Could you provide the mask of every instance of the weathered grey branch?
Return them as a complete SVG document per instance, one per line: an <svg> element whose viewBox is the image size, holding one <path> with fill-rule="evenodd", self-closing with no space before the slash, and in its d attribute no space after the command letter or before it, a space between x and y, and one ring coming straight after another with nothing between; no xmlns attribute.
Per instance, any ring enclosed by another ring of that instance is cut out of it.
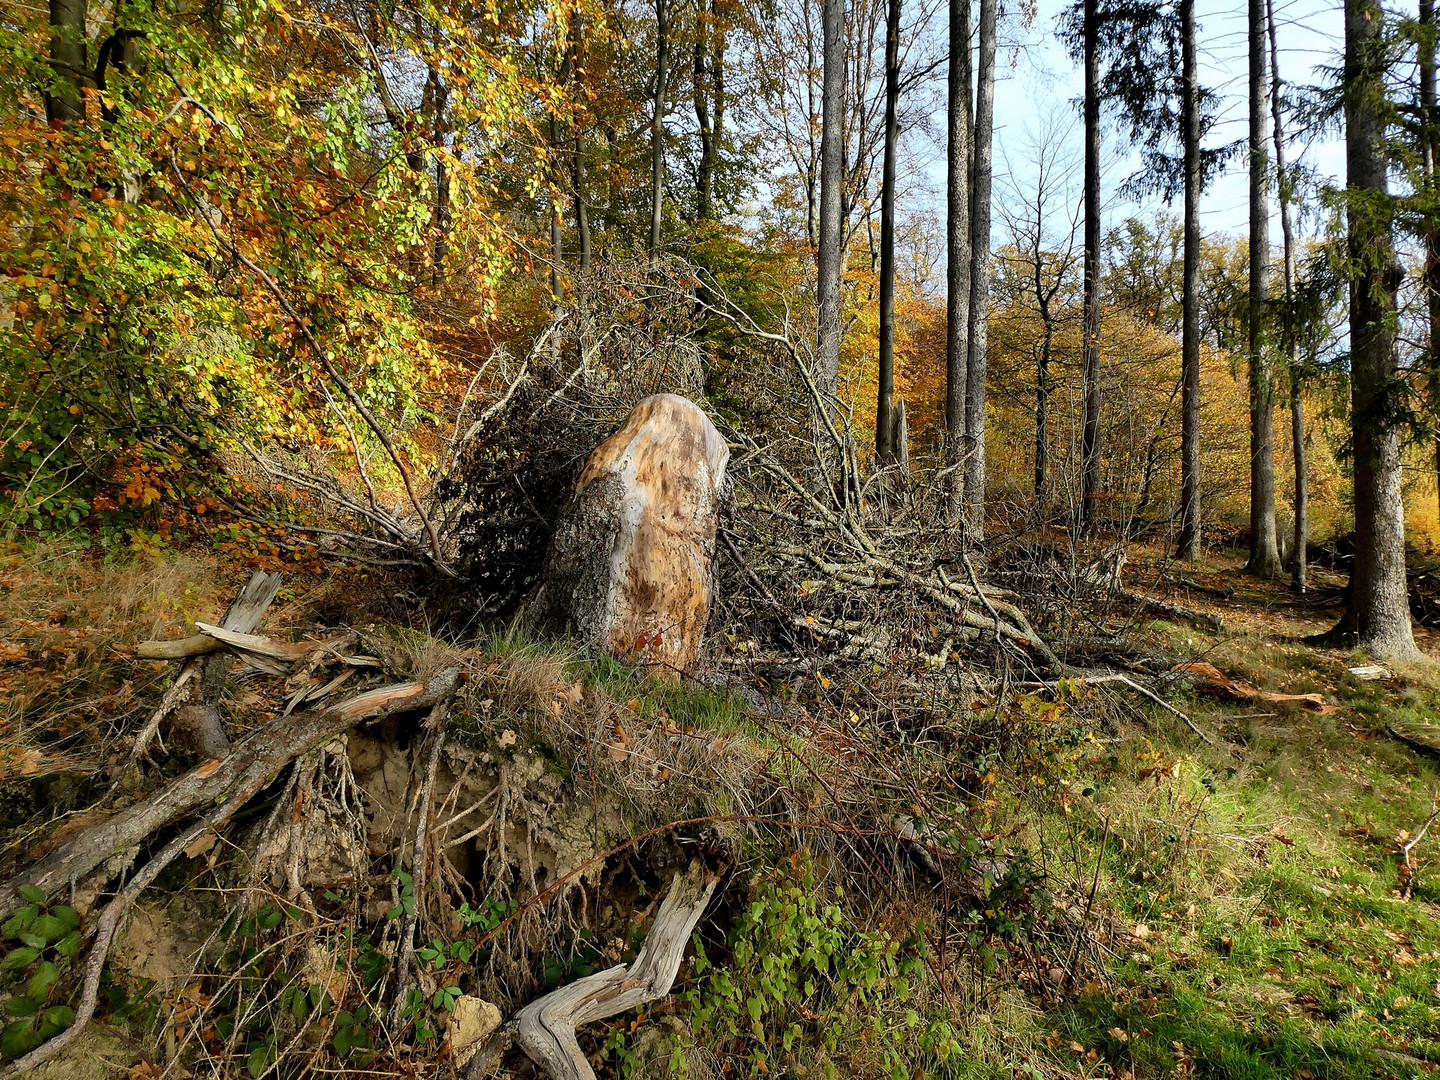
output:
<svg viewBox="0 0 1440 1080"><path fill-rule="evenodd" d="M513 1038L527 1056L556 1080L594 1080L595 1075L576 1039L576 1027L664 998L670 991L692 933L719 883L719 876L695 859L686 871L676 876L635 961L630 966L619 965L571 983L540 998L521 1009L513 1022Z"/></svg>

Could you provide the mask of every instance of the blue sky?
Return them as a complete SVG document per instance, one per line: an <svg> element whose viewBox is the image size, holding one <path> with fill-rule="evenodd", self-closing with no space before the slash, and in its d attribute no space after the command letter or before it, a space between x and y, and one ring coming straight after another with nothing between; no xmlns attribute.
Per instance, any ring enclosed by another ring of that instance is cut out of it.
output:
<svg viewBox="0 0 1440 1080"><path fill-rule="evenodd" d="M1048 115L1068 125L1082 87L1082 78L1053 33L1064 0L1040 0L1038 13L1022 50L1001 56L996 108L996 173L1004 169L1007 148L1011 167L1023 172L1029 132L1040 129ZM1197 18L1200 25L1201 81L1223 97L1222 118L1212 133L1213 143L1243 139L1248 131L1246 0L1227 4L1197 0ZM1321 0L1276 0L1281 76L1288 82L1307 85L1324 79L1320 68L1337 63L1343 26L1340 3ZM1202 222L1205 232L1244 235L1248 230L1248 182L1242 159L1216 181L1202 199ZM1290 141L1292 159L1299 154L1312 167L1340 179L1344 170L1344 144L1334 137L1306 146ZM1136 166L1134 159L1112 159L1104 177L1111 220L1159 207L1157 199L1142 207L1119 198L1117 188ZM943 192L943 161L936 160L927 173L933 191ZM1119 155L1125 151L1125 139L1111 129L1106 131L1107 152ZM1081 133L1077 122L1070 131L1078 161ZM943 130L943 117L936 117L939 130ZM1277 219L1271 227L1278 241ZM997 174L997 192L1004 183Z"/></svg>

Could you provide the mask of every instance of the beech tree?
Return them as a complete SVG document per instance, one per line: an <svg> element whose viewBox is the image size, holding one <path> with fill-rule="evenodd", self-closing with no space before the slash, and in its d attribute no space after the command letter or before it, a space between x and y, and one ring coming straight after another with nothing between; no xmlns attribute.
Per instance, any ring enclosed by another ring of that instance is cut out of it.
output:
<svg viewBox="0 0 1440 1080"><path fill-rule="evenodd" d="M980 0L971 181L970 208L970 296L968 316L965 424L965 495L967 530L974 541L983 538L985 503L985 429L987 325L989 311L993 166L993 140L997 17L997 0Z"/></svg>
<svg viewBox="0 0 1440 1080"><path fill-rule="evenodd" d="M820 165L820 202L818 235L817 320L818 324L817 383L828 409L838 392L841 307L842 248L843 244L842 189L844 174L843 136L845 89L845 0L823 0L822 111Z"/></svg>
<svg viewBox="0 0 1440 1080"><path fill-rule="evenodd" d="M961 520L963 510L965 410L969 353L968 342L971 261L970 252L969 162L970 158L972 62L970 48L971 26L971 0L950 0L949 58L946 161L947 207L947 311L944 434L947 504L947 515L952 524Z"/></svg>
<svg viewBox="0 0 1440 1080"><path fill-rule="evenodd" d="M1273 430L1274 385L1266 331L1268 312L1269 215L1268 210L1269 167L1267 118L1266 17L1265 0L1248 0L1249 178L1250 206L1249 267L1248 368L1251 404L1250 543L1247 571L1271 579L1282 572L1276 535Z"/></svg>
<svg viewBox="0 0 1440 1080"><path fill-rule="evenodd" d="M899 41L902 0L887 0L885 59L885 136L882 187L878 351L878 380L875 445L877 460L882 466L890 463L896 453L895 436L892 426L894 407L894 349L895 221L896 179L899 135L900 54Z"/></svg>

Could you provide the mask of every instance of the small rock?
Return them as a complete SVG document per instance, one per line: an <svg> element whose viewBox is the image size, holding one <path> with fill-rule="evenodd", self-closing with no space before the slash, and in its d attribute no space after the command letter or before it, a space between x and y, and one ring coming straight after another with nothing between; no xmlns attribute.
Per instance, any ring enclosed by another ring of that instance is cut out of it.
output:
<svg viewBox="0 0 1440 1080"><path fill-rule="evenodd" d="M503 1017L496 1005L476 996L463 995L456 999L454 1009L446 1023L446 1040L457 1071L467 1066L478 1050L486 1037L500 1027Z"/></svg>

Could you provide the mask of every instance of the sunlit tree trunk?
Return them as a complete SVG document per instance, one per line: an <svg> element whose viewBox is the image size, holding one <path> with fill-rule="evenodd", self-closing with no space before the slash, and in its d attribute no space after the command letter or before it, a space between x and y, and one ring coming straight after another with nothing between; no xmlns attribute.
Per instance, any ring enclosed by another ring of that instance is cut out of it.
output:
<svg viewBox="0 0 1440 1080"><path fill-rule="evenodd" d="M841 289L843 230L841 200L844 168L845 28L845 0L824 0L822 37L822 113L817 301L818 315L817 383L828 409L838 393L839 350L841 329Z"/></svg>
<svg viewBox="0 0 1440 1080"><path fill-rule="evenodd" d="M962 515L964 488L963 462L970 292L969 156L971 125L971 58L970 53L971 11L970 0L950 0L947 142L947 313L945 427L944 435L948 521L959 522Z"/></svg>
<svg viewBox="0 0 1440 1080"><path fill-rule="evenodd" d="M1396 344L1396 291L1404 276L1393 243L1393 205L1388 192L1384 73L1379 46L1384 14L1376 0L1346 0L1343 86L1347 157L1347 199L1348 253L1351 270L1350 298L1351 416L1356 534L1349 607L1329 636L1330 640L1362 646L1380 655L1404 657L1416 654L1409 613L1401 475L1402 459L1400 380Z"/></svg>
<svg viewBox="0 0 1440 1080"><path fill-rule="evenodd" d="M965 427L965 492L967 527L972 540L982 539L984 530L985 488L985 419L993 166L993 136L997 15L996 0L980 0L976 99L973 142L970 241L971 271L968 325Z"/></svg>
<svg viewBox="0 0 1440 1080"><path fill-rule="evenodd" d="M668 68L669 32L669 0L655 0L656 24L656 62L651 125L651 204L649 242L649 253L652 264L658 261L660 252L665 168L664 121Z"/></svg>
<svg viewBox="0 0 1440 1080"><path fill-rule="evenodd" d="M877 461L882 465L890 464L895 457L894 420L894 341L895 217L896 162L899 136L898 108L899 90L899 34L902 0L887 0L887 14L885 68L885 140L882 181L879 287L879 363L875 445Z"/></svg>
<svg viewBox="0 0 1440 1080"><path fill-rule="evenodd" d="M1433 408L1440 414L1440 213L1433 202L1440 193L1440 179L1437 175L1437 157L1440 153L1440 128L1436 114L1436 90L1437 74L1434 8L1433 0L1420 0L1418 9L1421 32L1418 62L1420 117L1420 143L1422 171L1432 209L1423 219L1422 234L1425 248L1424 281L1428 322L1428 356ZM1440 434L1437 435L1434 446L1437 495L1440 499Z"/></svg>
<svg viewBox="0 0 1440 1080"><path fill-rule="evenodd" d="M1276 533L1273 430L1274 379L1269 358L1268 327L1269 185L1265 0L1248 0L1249 34L1249 175L1250 205L1248 367L1251 409L1250 530L1249 572L1265 578L1278 577L1282 570Z"/></svg>
<svg viewBox="0 0 1440 1080"><path fill-rule="evenodd" d="M1084 94L1083 106L1085 146L1084 163L1084 219L1083 288L1081 498L1080 518L1083 528L1092 529L1097 524L1101 474L1100 419L1101 399L1099 366L1101 221L1099 100L1099 33L1097 0L1084 0L1083 14Z"/></svg>
<svg viewBox="0 0 1440 1080"><path fill-rule="evenodd" d="M1286 167L1286 151L1278 60L1277 31L1272 0L1266 0L1270 51L1271 79L1271 107L1273 120L1278 199L1282 232L1283 256L1284 317L1282 323L1282 345L1289 364L1292 453L1295 485L1293 534L1292 585L1303 594L1307 587L1308 502L1308 475L1306 463L1305 420L1302 393L1303 385L1293 307L1295 275L1295 258L1293 224L1290 207L1294 185Z"/></svg>
<svg viewBox="0 0 1440 1080"><path fill-rule="evenodd" d="M1183 109L1182 114L1184 153L1184 231L1182 329L1182 380L1181 513L1177 557L1190 562L1200 555L1201 522L1200 477L1200 343L1198 281L1200 250L1199 219L1200 175L1200 126L1194 7L1194 0L1181 0Z"/></svg>

